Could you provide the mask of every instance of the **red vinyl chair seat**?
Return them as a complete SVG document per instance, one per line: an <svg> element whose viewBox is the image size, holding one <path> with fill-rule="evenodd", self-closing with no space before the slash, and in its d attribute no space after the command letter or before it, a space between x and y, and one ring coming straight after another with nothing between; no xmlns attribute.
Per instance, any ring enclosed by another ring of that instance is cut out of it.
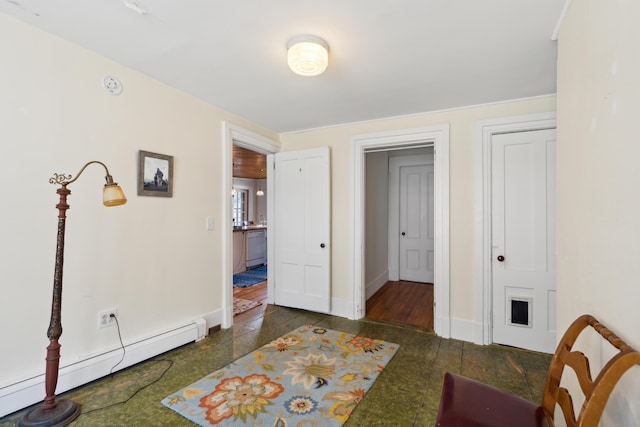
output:
<svg viewBox="0 0 640 427"><path fill-rule="evenodd" d="M462 376L450 373L445 373L439 409L436 423L436 427L549 427L541 407L527 400L499 389Z"/></svg>

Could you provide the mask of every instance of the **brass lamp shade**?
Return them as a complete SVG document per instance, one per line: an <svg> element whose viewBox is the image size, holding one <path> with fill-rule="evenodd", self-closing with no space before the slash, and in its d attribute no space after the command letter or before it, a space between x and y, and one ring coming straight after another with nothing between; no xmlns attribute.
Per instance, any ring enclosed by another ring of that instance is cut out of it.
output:
<svg viewBox="0 0 640 427"><path fill-rule="evenodd" d="M115 206L124 205L127 201L126 197L120 186L115 183L111 184L105 184L103 191L103 204L108 207Z"/></svg>

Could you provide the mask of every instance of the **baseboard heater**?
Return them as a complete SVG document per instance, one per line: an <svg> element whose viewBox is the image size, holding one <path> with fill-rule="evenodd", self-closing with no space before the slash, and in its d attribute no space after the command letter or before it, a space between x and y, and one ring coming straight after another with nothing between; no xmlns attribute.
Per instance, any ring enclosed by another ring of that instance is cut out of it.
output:
<svg viewBox="0 0 640 427"><path fill-rule="evenodd" d="M124 360L118 365L117 370L120 370L186 344L203 339L206 333L206 321L202 319L196 319L192 323L178 327L132 343L125 345L126 352ZM60 367L56 394L59 394L108 375L113 367L119 362L122 355L122 349L118 348L101 354L92 356L72 364ZM45 395L44 378L44 374L12 382L0 387L0 417L4 416L42 401Z"/></svg>

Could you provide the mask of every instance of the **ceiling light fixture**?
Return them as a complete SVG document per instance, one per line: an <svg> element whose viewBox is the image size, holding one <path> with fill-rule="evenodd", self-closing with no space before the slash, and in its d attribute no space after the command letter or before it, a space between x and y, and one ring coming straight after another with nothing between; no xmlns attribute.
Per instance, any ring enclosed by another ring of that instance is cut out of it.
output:
<svg viewBox="0 0 640 427"><path fill-rule="evenodd" d="M318 37L310 35L304 35L291 38L287 44L288 54L288 64L291 70L295 73L304 76L315 76L324 72L328 65L328 44L322 39Z"/></svg>
<svg viewBox="0 0 640 427"><path fill-rule="evenodd" d="M258 190L256 191L256 195L259 196L264 196L264 191L262 190L260 182L258 182ZM265 175L264 174L264 169L260 169L258 170L261 176Z"/></svg>

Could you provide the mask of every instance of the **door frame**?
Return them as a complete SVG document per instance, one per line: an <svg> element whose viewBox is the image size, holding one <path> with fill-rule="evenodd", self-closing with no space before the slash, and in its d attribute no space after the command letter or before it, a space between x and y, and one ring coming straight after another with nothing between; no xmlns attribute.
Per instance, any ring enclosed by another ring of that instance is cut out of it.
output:
<svg viewBox="0 0 640 427"><path fill-rule="evenodd" d="M249 130L232 122L223 121L223 133L222 189L222 194L229 197L222 197L222 218L221 222L223 246L222 255L223 311L221 328L230 328L233 324L233 249L232 244L233 240L231 190L233 185L232 146L237 145L267 155L267 217L270 224L267 228L267 264L272 263L274 259L273 237L275 232L274 225L274 209L273 205L275 188L272 177L273 169L273 154L282 150L279 142ZM275 274L274 269L268 269L268 295L267 299L270 304L273 300L273 288L275 284Z"/></svg>
<svg viewBox="0 0 640 427"><path fill-rule="evenodd" d="M478 121L476 125L476 139L477 143L476 158L476 274L474 343L484 345L493 343L492 329L493 325L492 290L492 229L491 225L492 211L491 188L491 145L493 135L508 133L553 129L557 127L556 112L546 112L535 114L505 117Z"/></svg>
<svg viewBox="0 0 640 427"><path fill-rule="evenodd" d="M434 279L434 332L440 336L449 338L451 333L449 298L450 279L449 268L449 124L439 125L385 132L355 135L351 137L351 190L350 229L351 275L353 283L350 294L350 302L352 306L352 319L364 318L366 307L366 293L364 276L365 198L365 180L366 152L393 150L430 146L434 146L434 207L435 237L434 248L435 252Z"/></svg>

